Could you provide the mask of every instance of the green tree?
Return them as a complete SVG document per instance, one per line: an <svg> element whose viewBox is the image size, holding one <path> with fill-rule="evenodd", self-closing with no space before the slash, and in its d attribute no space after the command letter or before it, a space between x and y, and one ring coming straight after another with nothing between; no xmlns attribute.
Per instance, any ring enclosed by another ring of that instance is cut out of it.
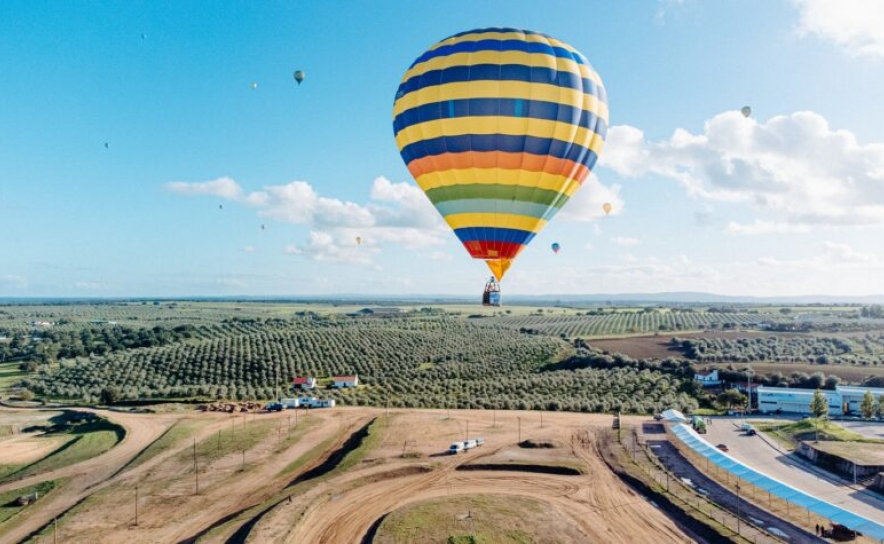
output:
<svg viewBox="0 0 884 544"><path fill-rule="evenodd" d="M106 405L114 404L120 400L121 394L119 388L113 385L110 385L103 388L100 393L101 402Z"/></svg>
<svg viewBox="0 0 884 544"><path fill-rule="evenodd" d="M880 395L878 399L878 405L877 410L879 417L880 417L884 418L884 395Z"/></svg>
<svg viewBox="0 0 884 544"><path fill-rule="evenodd" d="M864 419L870 419L874 414L876 410L876 405L874 397L870 391L866 391L860 406L861 414Z"/></svg>
<svg viewBox="0 0 884 544"><path fill-rule="evenodd" d="M820 418L826 416L829 410L827 398L825 397L820 389L816 389L810 405L810 409L815 418Z"/></svg>
<svg viewBox="0 0 884 544"><path fill-rule="evenodd" d="M717 400L720 405L725 406L730 409L734 406L741 406L746 405L747 397L736 389L731 388L718 395Z"/></svg>

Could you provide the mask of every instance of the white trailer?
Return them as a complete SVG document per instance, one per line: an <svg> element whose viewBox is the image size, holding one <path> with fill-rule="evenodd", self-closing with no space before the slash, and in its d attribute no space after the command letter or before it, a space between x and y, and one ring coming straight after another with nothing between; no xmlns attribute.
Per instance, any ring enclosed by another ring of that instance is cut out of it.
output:
<svg viewBox="0 0 884 544"><path fill-rule="evenodd" d="M300 406L300 402L298 398L281 398L279 401L281 405L282 405L284 409L295 409Z"/></svg>

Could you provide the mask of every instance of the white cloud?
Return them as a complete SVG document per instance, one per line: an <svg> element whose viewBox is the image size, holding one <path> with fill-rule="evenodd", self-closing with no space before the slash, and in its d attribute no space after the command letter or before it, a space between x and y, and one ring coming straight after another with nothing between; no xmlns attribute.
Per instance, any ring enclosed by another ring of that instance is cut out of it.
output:
<svg viewBox="0 0 884 544"><path fill-rule="evenodd" d="M876 255L869 253L864 253L856 251L850 246L846 244L829 241L824 241L822 244L826 252L828 259L833 262L846 263L877 263L878 259Z"/></svg>
<svg viewBox="0 0 884 544"><path fill-rule="evenodd" d="M0 276L0 284L7 285L18 288L24 288L28 286L28 280L23 276L7 274Z"/></svg>
<svg viewBox="0 0 884 544"><path fill-rule="evenodd" d="M621 237L620 236L611 238L611 243L623 247L629 247L634 246L639 244L640 242L637 238L629 237Z"/></svg>
<svg viewBox="0 0 884 544"><path fill-rule="evenodd" d="M640 130L627 126L611 127L602 164L627 177L656 175L678 181L695 198L739 203L776 213L780 220L747 225L730 224L727 232L738 233L801 231L819 226L838 227L869 225L884 225L884 143L860 144L852 133L845 130L833 130L821 115L806 111L775 117L761 124L734 111L720 114L707 121L701 134L695 135L678 128L668 140L648 142Z"/></svg>
<svg viewBox="0 0 884 544"><path fill-rule="evenodd" d="M236 201L243 199L243 194L242 189L238 183L232 179L227 177L223 177L207 182L171 182L166 184L167 189L177 194L192 196L214 196L228 200Z"/></svg>
<svg viewBox="0 0 884 544"><path fill-rule="evenodd" d="M261 216L290 223L313 225L319 227L370 227L376 222L370 211L358 204L320 196L308 182L295 181L285 185L265 187L262 192L265 196L261 205Z"/></svg>
<svg viewBox="0 0 884 544"><path fill-rule="evenodd" d="M751 235L768 234L801 233L808 232L812 229L807 225L801 225L759 220L757 220L752 223L746 224L734 222L729 222L727 228L729 234Z"/></svg>
<svg viewBox="0 0 884 544"><path fill-rule="evenodd" d="M811 34L833 42L853 56L864 56L884 58L884 3L879 0L792 0L799 11L798 33L802 35Z"/></svg>
<svg viewBox="0 0 884 544"><path fill-rule="evenodd" d="M74 284L76 288L93 291L107 291L111 289L112 285L104 282L94 281L79 281Z"/></svg>
<svg viewBox="0 0 884 544"><path fill-rule="evenodd" d="M254 253L256 250L257 249L253 246L249 245L243 248L243 251L246 253Z"/></svg>
<svg viewBox="0 0 884 544"><path fill-rule="evenodd" d="M308 241L302 246L288 245L285 252L289 254L304 255L315 261L339 264L371 265L373 262L372 258L379 250L364 244L358 246L354 240L344 240L329 232L310 230Z"/></svg>
<svg viewBox="0 0 884 544"><path fill-rule="evenodd" d="M609 187L601 183L595 173L591 173L584 181L580 189L572 196L561 210L558 216L562 220L578 222L589 222L605 216L603 205L609 202L612 206L611 215L617 215L621 213L624 207L624 202L620 195L620 186L615 184Z"/></svg>

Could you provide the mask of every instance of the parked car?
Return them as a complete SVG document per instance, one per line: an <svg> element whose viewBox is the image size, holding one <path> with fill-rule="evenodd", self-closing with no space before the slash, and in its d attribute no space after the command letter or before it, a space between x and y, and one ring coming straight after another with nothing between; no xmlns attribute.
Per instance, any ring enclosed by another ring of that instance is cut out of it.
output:
<svg viewBox="0 0 884 544"><path fill-rule="evenodd" d="M727 445L722 443L717 445L716 448L724 452L728 452L729 450L727 446Z"/></svg>
<svg viewBox="0 0 884 544"><path fill-rule="evenodd" d="M656 421L660 421L664 418L663 417L661 414L657 414L653 416L653 419Z"/></svg>
<svg viewBox="0 0 884 544"><path fill-rule="evenodd" d="M476 445L477 447L480 446L484 445L485 442L483 437L479 437L475 439Z"/></svg>
<svg viewBox="0 0 884 544"><path fill-rule="evenodd" d="M467 440L464 444L464 449L467 450L477 447L477 441L475 440Z"/></svg>
<svg viewBox="0 0 884 544"><path fill-rule="evenodd" d="M463 451L464 451L464 443L460 442L454 442L456 443L452 443L448 451L450 453L448 454L453 454L455 455Z"/></svg>

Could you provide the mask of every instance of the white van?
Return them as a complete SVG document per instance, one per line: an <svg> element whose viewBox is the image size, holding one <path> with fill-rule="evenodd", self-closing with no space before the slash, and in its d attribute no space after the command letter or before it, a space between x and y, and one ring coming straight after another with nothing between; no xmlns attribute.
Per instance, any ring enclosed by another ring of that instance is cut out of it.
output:
<svg viewBox="0 0 884 544"><path fill-rule="evenodd" d="M477 441L475 440L467 440L464 444L464 448L465 450L469 450L474 448L477 447Z"/></svg>
<svg viewBox="0 0 884 544"><path fill-rule="evenodd" d="M460 442L454 442L456 443L452 443L449 449L449 454L453 454L455 455L463 451L464 451L464 443Z"/></svg>
<svg viewBox="0 0 884 544"><path fill-rule="evenodd" d="M479 437L475 439L476 445L477 447L480 446L484 445L485 441L483 437Z"/></svg>

